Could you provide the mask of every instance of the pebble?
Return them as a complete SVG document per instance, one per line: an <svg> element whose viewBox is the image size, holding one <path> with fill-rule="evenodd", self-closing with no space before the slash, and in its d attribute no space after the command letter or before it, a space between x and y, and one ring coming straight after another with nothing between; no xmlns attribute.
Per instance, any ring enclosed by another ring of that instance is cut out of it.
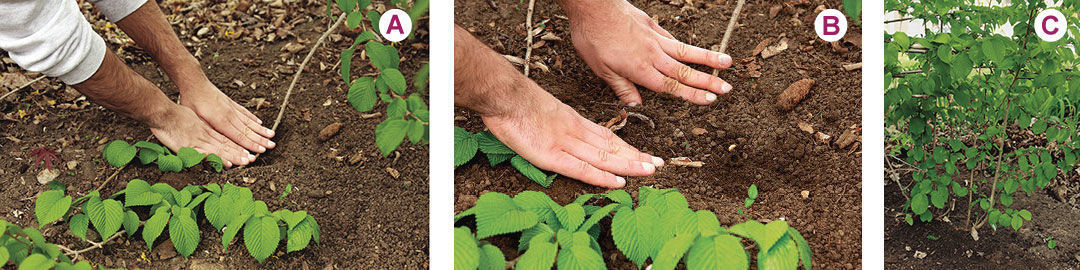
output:
<svg viewBox="0 0 1080 270"><path fill-rule="evenodd" d="M325 141L329 139L338 133L343 125L344 124L340 122L336 122L326 126L320 131L318 135L318 141Z"/></svg>
<svg viewBox="0 0 1080 270"><path fill-rule="evenodd" d="M702 128L693 128L691 131L692 134L697 135L701 135L707 133L707 130L706 130Z"/></svg>
<svg viewBox="0 0 1080 270"><path fill-rule="evenodd" d="M36 179L37 177L37 181L41 184L47 184L51 181L57 178L60 174L59 170L53 169L44 169L38 173Z"/></svg>

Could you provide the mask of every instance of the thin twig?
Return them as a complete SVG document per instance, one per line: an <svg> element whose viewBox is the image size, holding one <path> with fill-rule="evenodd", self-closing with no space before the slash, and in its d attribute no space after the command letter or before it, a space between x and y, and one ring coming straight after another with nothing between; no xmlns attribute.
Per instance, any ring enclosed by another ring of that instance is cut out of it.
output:
<svg viewBox="0 0 1080 270"><path fill-rule="evenodd" d="M911 20L918 19L914 17L905 17L907 18L902 18L890 20L887 20L883 23L886 24L898 22Z"/></svg>
<svg viewBox="0 0 1080 270"><path fill-rule="evenodd" d="M532 22L532 18L534 7L535 0L530 0L528 6L526 22L526 28L527 41L526 52L524 60L523 71L525 78L529 76L530 67L531 63L530 62L533 40L533 35L532 31L533 27Z"/></svg>
<svg viewBox="0 0 1080 270"><path fill-rule="evenodd" d="M742 8L745 3L745 0L739 0L735 8L727 26L723 37L720 46L719 53L724 54L726 51L727 44L731 35ZM712 74L714 76L719 76L719 69L714 68Z"/></svg>
<svg viewBox="0 0 1080 270"><path fill-rule="evenodd" d="M37 78L18 87L1 96L0 95L0 100L3 100L14 93L20 90L29 86L34 83L38 82L46 77L45 75L42 75Z"/></svg>
<svg viewBox="0 0 1080 270"><path fill-rule="evenodd" d="M87 239L85 241L91 244L91 246L83 249L78 250L74 250L58 244L56 246L60 249L64 251L66 256L76 256L72 261L77 260L80 254L86 252L96 249L103 248L103 245L110 241L115 239L124 234L127 230L120 230L113 235L107 239L100 242L94 242Z"/></svg>
<svg viewBox="0 0 1080 270"><path fill-rule="evenodd" d="M336 28L344 22L346 16L339 16L338 20L330 25L326 32L324 32L314 45L298 67L284 97L282 104L272 126L271 130L275 132L281 121L284 113L288 104L291 93L299 79L304 69L316 51L329 35L336 30ZM255 155L256 159L262 153Z"/></svg>

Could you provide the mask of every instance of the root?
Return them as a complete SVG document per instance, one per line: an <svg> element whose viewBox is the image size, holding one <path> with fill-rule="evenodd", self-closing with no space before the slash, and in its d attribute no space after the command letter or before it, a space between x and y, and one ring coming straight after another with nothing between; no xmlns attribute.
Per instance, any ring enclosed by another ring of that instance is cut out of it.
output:
<svg viewBox="0 0 1080 270"><path fill-rule="evenodd" d="M534 6L535 0L530 0L528 6L526 22L526 29L527 41L526 52L524 60L524 68L523 72L526 78L529 76L531 52L532 51L533 37L532 29L533 29L532 21L532 17L534 10Z"/></svg>
<svg viewBox="0 0 1080 270"><path fill-rule="evenodd" d="M745 3L745 0L739 0L726 28L725 33L720 44L720 48L718 52L725 53L728 41L733 31L733 29L739 16L740 12L742 8ZM718 76L719 72L719 69L713 69L712 76Z"/></svg>

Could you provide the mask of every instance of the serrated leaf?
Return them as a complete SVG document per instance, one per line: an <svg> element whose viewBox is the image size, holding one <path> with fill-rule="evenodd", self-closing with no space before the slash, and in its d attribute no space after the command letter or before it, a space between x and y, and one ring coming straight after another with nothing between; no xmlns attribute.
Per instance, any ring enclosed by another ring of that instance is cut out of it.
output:
<svg viewBox="0 0 1080 270"><path fill-rule="evenodd" d="M228 224L225 228L222 238L222 244L226 251L228 250L228 246L239 232L241 228L247 224L249 220L253 219L250 214L242 214L237 216L233 216L230 220Z"/></svg>
<svg viewBox="0 0 1080 270"><path fill-rule="evenodd" d="M510 161L511 165L529 179L539 184L544 187L549 187L552 182L548 182L547 175L542 171L536 167L519 155L513 157Z"/></svg>
<svg viewBox="0 0 1080 270"><path fill-rule="evenodd" d="M164 172L180 172L184 166L183 162L179 156L173 155L163 155L158 157L157 164L159 169Z"/></svg>
<svg viewBox="0 0 1080 270"><path fill-rule="evenodd" d="M613 241L618 249L628 258L640 267L654 250L660 250L662 243L655 243L658 239L654 239L656 223L659 222L659 214L651 207L644 206L634 210L625 207L619 209L612 221L612 235Z"/></svg>
<svg viewBox="0 0 1080 270"><path fill-rule="evenodd" d="M621 206L618 204L609 204L599 209L591 214L589 218L584 221L577 231L582 231L589 230L603 218L609 215L615 208Z"/></svg>
<svg viewBox="0 0 1080 270"><path fill-rule="evenodd" d="M276 250L280 237L280 232L276 219L268 216L250 219L245 226L244 231L244 241L248 251L260 263L270 256Z"/></svg>
<svg viewBox="0 0 1080 270"><path fill-rule="evenodd" d="M56 261L48 258L44 255L40 253L34 253L25 258L20 264L19 262L18 270L29 270L52 269L56 265Z"/></svg>
<svg viewBox="0 0 1080 270"><path fill-rule="evenodd" d="M361 12L349 12L346 18L346 24L349 28L350 29L356 29L363 21L363 13Z"/></svg>
<svg viewBox="0 0 1080 270"><path fill-rule="evenodd" d="M800 260L804 269L807 270L812 270L812 253L810 248L808 244L801 234L798 231L791 227L788 227L788 235L791 236L797 246Z"/></svg>
<svg viewBox="0 0 1080 270"><path fill-rule="evenodd" d="M517 156L517 154L485 154L489 162L489 166L495 166L508 160L515 156Z"/></svg>
<svg viewBox="0 0 1080 270"><path fill-rule="evenodd" d="M356 0L336 0L336 5L337 3L338 8L344 12L350 12L354 10L356 6Z"/></svg>
<svg viewBox="0 0 1080 270"><path fill-rule="evenodd" d="M457 167L466 163L474 157L479 148L478 143L472 135L471 133L462 128L455 126L454 129L454 166Z"/></svg>
<svg viewBox="0 0 1080 270"><path fill-rule="evenodd" d="M408 120L409 125L408 128L407 135L410 141L415 144L419 143L423 138L426 127L423 123L417 120Z"/></svg>
<svg viewBox="0 0 1080 270"><path fill-rule="evenodd" d="M159 203L163 197L162 195L152 191L150 184L143 180L139 179L134 179L128 182L124 191L125 201L124 203L126 207L152 205Z"/></svg>
<svg viewBox="0 0 1080 270"><path fill-rule="evenodd" d="M396 49L392 46L388 45L384 45L376 41L369 41L365 43L366 55L371 59L371 63L382 72L385 72L390 69L397 69L399 66L400 57ZM369 18L375 19L376 18L371 16L373 11L368 13ZM375 29L378 29L377 25ZM376 12L376 17L378 16Z"/></svg>
<svg viewBox="0 0 1080 270"><path fill-rule="evenodd" d="M387 83L391 90L399 95L404 95L406 90L407 84L403 75L398 69L394 68L389 68L381 71L383 76L382 78L386 79Z"/></svg>
<svg viewBox="0 0 1080 270"><path fill-rule="evenodd" d="M558 269L580 269L584 270L589 269L607 269L606 265L601 255L587 245L575 245L563 248L558 252L557 261ZM585 232L578 232L583 234Z"/></svg>
<svg viewBox="0 0 1080 270"><path fill-rule="evenodd" d="M419 92L423 93L427 90L429 74L429 64L425 64L414 74L413 85Z"/></svg>
<svg viewBox="0 0 1080 270"><path fill-rule="evenodd" d="M407 121L399 119L391 119L382 122L377 126L375 131L376 139L376 144L383 156L386 157L390 155L403 141L407 131L408 125Z"/></svg>
<svg viewBox="0 0 1080 270"><path fill-rule="evenodd" d="M669 240L663 246L654 260L654 264L652 265L652 269L661 270L674 270L683 256L689 249L697 236L697 234L683 234Z"/></svg>
<svg viewBox="0 0 1080 270"><path fill-rule="evenodd" d="M72 200L72 196L66 196L62 190L49 190L39 194L35 202L35 217L38 223L38 228L56 221L62 218L70 208Z"/></svg>
<svg viewBox="0 0 1080 270"><path fill-rule="evenodd" d="M531 243L528 250L519 258L516 269L521 270L550 270L554 265L556 259L558 247L554 243L537 241Z"/></svg>
<svg viewBox="0 0 1080 270"><path fill-rule="evenodd" d="M96 197L91 197L83 206L83 212L86 213L95 229L102 238L106 238L110 237L118 231L122 225L124 217L124 210L122 204L118 201L111 199L101 200Z"/></svg>
<svg viewBox="0 0 1080 270"><path fill-rule="evenodd" d="M298 212L295 212L292 217L288 218L286 222L291 224L292 220L297 217L301 219L295 223L297 224L288 229L287 252L299 251L307 247L311 240L314 230L314 224L308 221L314 219L307 219L308 215L302 211Z"/></svg>
<svg viewBox="0 0 1080 270"><path fill-rule="evenodd" d="M375 10L371 10L366 13L367 17L371 23L372 30L373 29L380 29L379 25L379 21L381 16L379 12ZM369 54L370 56L370 51Z"/></svg>
<svg viewBox="0 0 1080 270"><path fill-rule="evenodd" d="M576 231L585 219L585 214L584 209L581 205L572 203L562 207L553 209L561 225L569 231Z"/></svg>
<svg viewBox="0 0 1080 270"><path fill-rule="evenodd" d="M910 202L911 207L913 214L921 214L927 211L929 204L929 200L925 194L914 194Z"/></svg>
<svg viewBox="0 0 1080 270"><path fill-rule="evenodd" d="M123 166L130 162L134 158L137 153L137 148L122 140L115 140L106 145L103 151L103 155L107 162L111 165L118 168Z"/></svg>
<svg viewBox="0 0 1080 270"><path fill-rule="evenodd" d="M474 137L477 141L479 145L480 151L486 154L516 154L515 152L500 141L489 131L475 133Z"/></svg>
<svg viewBox="0 0 1080 270"><path fill-rule="evenodd" d="M209 165L215 172L222 172L223 168L224 165L222 159L217 155L212 153L207 155L205 159L205 163Z"/></svg>
<svg viewBox="0 0 1080 270"><path fill-rule="evenodd" d="M79 213L69 219L69 227L72 233L73 234L81 239L86 239L86 235L89 225L89 221L88 217L84 214Z"/></svg>
<svg viewBox="0 0 1080 270"><path fill-rule="evenodd" d="M192 216L190 208L178 208L179 212L174 213L170 219L168 226L170 239L173 243L177 253L186 258L192 254L197 246L200 239L200 234L198 226Z"/></svg>
<svg viewBox="0 0 1080 270"><path fill-rule="evenodd" d="M477 244L477 242L468 227L457 227L454 231L454 269L478 269L481 263L481 251Z"/></svg>
<svg viewBox="0 0 1080 270"><path fill-rule="evenodd" d="M137 153L140 163L144 165L149 164L157 160L157 159L161 154L160 152L156 152L152 150L144 148L140 148Z"/></svg>
<svg viewBox="0 0 1080 270"><path fill-rule="evenodd" d="M524 191L514 196L512 200L515 205L521 209L535 213L539 217L546 217L555 214L553 208L560 207L544 193L536 191Z"/></svg>
<svg viewBox="0 0 1080 270"><path fill-rule="evenodd" d="M125 213L124 219L122 225L126 232L126 236L133 236L138 229L140 225L140 221L138 215L134 211L128 210Z"/></svg>
<svg viewBox="0 0 1080 270"><path fill-rule="evenodd" d="M692 245L686 256L686 265L688 269L749 269L749 257L741 244L739 238L726 234L721 234L713 237L704 237L699 239Z"/></svg>
<svg viewBox="0 0 1080 270"><path fill-rule="evenodd" d="M475 206L476 212L475 216L477 227L477 238L482 239L490 236L521 231L533 226L539 221L538 217L534 212L519 208L509 196L505 194L492 192L488 192L480 196L477 201Z"/></svg>
<svg viewBox="0 0 1080 270"><path fill-rule="evenodd" d="M183 147L178 150L177 155L182 162L184 168L189 168L198 164L204 159L206 155L199 152L192 148L188 147Z"/></svg>
<svg viewBox="0 0 1080 270"><path fill-rule="evenodd" d="M374 80L370 77L361 77L354 81L353 81L348 91L347 96L348 101L353 108L360 112L367 112L373 109L378 100L376 94Z"/></svg>
<svg viewBox="0 0 1080 270"><path fill-rule="evenodd" d="M633 203L631 195L625 190L617 189L619 190L612 190L605 194L605 197L621 205L632 207Z"/></svg>
<svg viewBox="0 0 1080 270"><path fill-rule="evenodd" d="M504 270L506 266L506 261L505 256L499 248L493 245L489 244L483 244L480 248L480 263L478 269L483 270Z"/></svg>
<svg viewBox="0 0 1080 270"><path fill-rule="evenodd" d="M340 74L344 82L351 84L350 76L351 74L351 64L352 60L355 50L350 48L351 49L346 49L341 52L340 57Z"/></svg>
<svg viewBox="0 0 1080 270"><path fill-rule="evenodd" d="M398 97L394 97L388 105L386 110L387 114L387 119L400 119L405 117L407 110L407 106L406 102L402 99Z"/></svg>
<svg viewBox="0 0 1080 270"><path fill-rule="evenodd" d="M795 269L798 267L799 259L799 253L793 240L788 237L783 237L776 242L769 250L759 252L758 261L759 269Z"/></svg>
<svg viewBox="0 0 1080 270"><path fill-rule="evenodd" d="M142 236L145 243L147 244L148 250L152 250L154 242L163 231L170 219L171 215L169 211L164 209L162 209L155 212L146 222L142 230Z"/></svg>

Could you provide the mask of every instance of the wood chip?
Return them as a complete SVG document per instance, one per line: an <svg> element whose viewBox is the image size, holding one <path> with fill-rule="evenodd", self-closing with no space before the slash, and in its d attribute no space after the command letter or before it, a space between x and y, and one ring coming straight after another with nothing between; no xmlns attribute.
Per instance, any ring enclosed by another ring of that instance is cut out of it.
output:
<svg viewBox="0 0 1080 270"><path fill-rule="evenodd" d="M784 50L788 49L788 39L785 37L780 40L777 44L767 47L761 52L761 56L765 59L767 59L773 56L780 54Z"/></svg>
<svg viewBox="0 0 1080 270"><path fill-rule="evenodd" d="M673 158L669 159L668 163L669 165L689 167L699 168L703 166L704 164L703 162L699 161L692 161L690 158L686 157L676 157L678 158Z"/></svg>
<svg viewBox="0 0 1080 270"><path fill-rule="evenodd" d="M560 41L563 39L551 32L547 32L545 35L541 36L541 40L550 41Z"/></svg>
<svg viewBox="0 0 1080 270"><path fill-rule="evenodd" d="M797 123L798 128L803 131L809 134L813 134L814 133L814 129L812 125L803 121L799 120Z"/></svg>
<svg viewBox="0 0 1080 270"><path fill-rule="evenodd" d="M829 144L831 140L831 136L827 134L821 132L817 132L816 135L815 135L818 140L827 145Z"/></svg>
<svg viewBox="0 0 1080 270"><path fill-rule="evenodd" d="M400 176L400 174L396 169L388 167L384 169L390 174L391 178L392 176L394 179L398 179Z"/></svg>
<svg viewBox="0 0 1080 270"><path fill-rule="evenodd" d="M759 54L770 44L774 41L774 39L770 37L760 41L753 50L751 56L755 56Z"/></svg>
<svg viewBox="0 0 1080 270"><path fill-rule="evenodd" d="M344 124L340 122L335 122L327 126L319 132L318 137L318 141L325 141L329 139L338 133L340 129Z"/></svg>
<svg viewBox="0 0 1080 270"><path fill-rule="evenodd" d="M838 149L843 149L851 145L859 139L858 132L860 128L850 128L838 137L835 143Z"/></svg>
<svg viewBox="0 0 1080 270"><path fill-rule="evenodd" d="M843 67L846 71L851 71L858 70L862 68L862 62L858 63L844 64Z"/></svg>

